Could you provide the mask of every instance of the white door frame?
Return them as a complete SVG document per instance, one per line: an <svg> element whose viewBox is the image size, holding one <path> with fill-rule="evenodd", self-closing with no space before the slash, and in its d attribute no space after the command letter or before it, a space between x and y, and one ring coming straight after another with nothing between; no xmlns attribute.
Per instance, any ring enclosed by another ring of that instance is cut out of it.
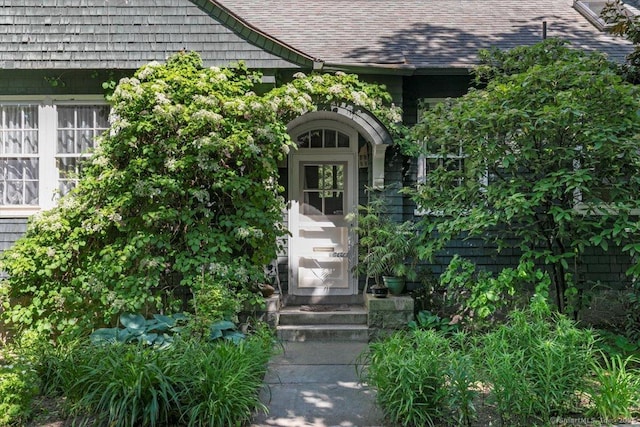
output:
<svg viewBox="0 0 640 427"><path fill-rule="evenodd" d="M290 234L288 246L289 270L289 294L296 295L313 296L358 295L358 285L356 275L353 267L357 261L357 249L355 231L355 216L347 222L348 232L348 250L345 255L348 261L347 276L348 283L346 287L298 287L298 280L300 261L304 254L300 254L299 248L303 246L299 235L300 225L300 200L301 186L300 166L309 162L346 163L347 169L346 184L344 190L347 211L343 214L355 213L357 207L358 183L358 165L357 161L358 139L358 132L354 129L337 122L329 120L318 120L305 123L292 129L290 133L293 140L298 135L306 131L316 129L332 129L348 135L350 140L350 148L301 148L291 152L288 160L289 182L289 202L288 223Z"/></svg>

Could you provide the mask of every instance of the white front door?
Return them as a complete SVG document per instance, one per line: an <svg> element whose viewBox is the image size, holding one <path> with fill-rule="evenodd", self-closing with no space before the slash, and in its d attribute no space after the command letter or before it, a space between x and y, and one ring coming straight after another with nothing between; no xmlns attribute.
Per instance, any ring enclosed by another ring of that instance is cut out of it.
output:
<svg viewBox="0 0 640 427"><path fill-rule="evenodd" d="M295 295L353 295L358 293L352 262L357 258L354 242L353 219L352 214L356 208L357 181L355 155L351 153L342 153L337 150L329 153L318 150L301 148L290 156L290 191L289 230L291 234L289 242L289 257L290 277L289 292Z"/></svg>

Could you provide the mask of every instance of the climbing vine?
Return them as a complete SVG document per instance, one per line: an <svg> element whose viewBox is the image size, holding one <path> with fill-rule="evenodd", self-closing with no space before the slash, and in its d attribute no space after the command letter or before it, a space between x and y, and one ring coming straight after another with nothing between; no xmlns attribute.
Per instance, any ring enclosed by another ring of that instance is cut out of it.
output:
<svg viewBox="0 0 640 427"><path fill-rule="evenodd" d="M190 294L223 284L241 298L246 298L262 275L262 266L275 257L278 239L287 233L281 222L284 204L277 178L277 165L293 147L286 130L286 123L294 117L316 109L319 104L344 103L371 111L393 130L401 115L382 86L363 83L354 75L296 75L294 80L260 96L254 91L262 76L241 65L226 68L204 67L198 53L179 53L169 58L165 64L154 62L140 68L132 77L121 79L110 98L112 108L110 128L99 139L98 148L84 169L77 188L61 200L58 206L31 218L26 235L2 255L0 268L9 275L0 285L5 321L19 328L60 331L75 328L87 329L115 323L120 312L169 312L180 309L178 289Z"/></svg>

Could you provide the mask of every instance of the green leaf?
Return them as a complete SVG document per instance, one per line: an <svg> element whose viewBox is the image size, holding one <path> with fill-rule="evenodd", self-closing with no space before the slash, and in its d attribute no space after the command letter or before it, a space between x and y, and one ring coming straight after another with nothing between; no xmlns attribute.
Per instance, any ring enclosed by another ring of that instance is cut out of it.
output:
<svg viewBox="0 0 640 427"><path fill-rule="evenodd" d="M144 331L146 328L146 320L143 316L139 314L125 313L120 316L120 322L124 327L133 331Z"/></svg>
<svg viewBox="0 0 640 427"><path fill-rule="evenodd" d="M92 344L98 344L112 342L117 342L118 333L119 329L115 328L101 328L94 331L90 336L90 340Z"/></svg>
<svg viewBox="0 0 640 427"><path fill-rule="evenodd" d="M246 338L244 334L237 331L232 331L234 332L225 333L224 335L224 339L227 340L231 341L235 344L239 344L241 342Z"/></svg>

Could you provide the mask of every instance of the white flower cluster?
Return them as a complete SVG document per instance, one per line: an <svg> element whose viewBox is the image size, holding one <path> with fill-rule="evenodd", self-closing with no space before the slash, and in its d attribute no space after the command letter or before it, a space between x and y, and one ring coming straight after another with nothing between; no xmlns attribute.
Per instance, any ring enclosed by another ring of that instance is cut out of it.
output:
<svg viewBox="0 0 640 427"><path fill-rule="evenodd" d="M171 102L171 101L164 92L156 92L155 94L155 98L156 104L160 105L164 105L172 103Z"/></svg>
<svg viewBox="0 0 640 427"><path fill-rule="evenodd" d="M217 97L213 96L195 95L193 98L194 103L200 105L207 107L219 107L220 103L219 99Z"/></svg>
<svg viewBox="0 0 640 427"><path fill-rule="evenodd" d="M263 138L267 139L269 142L273 142L275 138L275 135L273 131L270 126L266 126L258 128L255 131L257 136Z"/></svg>
<svg viewBox="0 0 640 427"><path fill-rule="evenodd" d="M197 120L202 120L206 121L210 123L217 124L223 120L223 116L215 112L210 110L206 110L202 109L195 112L192 117Z"/></svg>
<svg viewBox="0 0 640 427"><path fill-rule="evenodd" d="M334 84L327 89L330 94L332 94L337 95L342 93L344 89L344 86L341 84Z"/></svg>
<svg viewBox="0 0 640 427"><path fill-rule="evenodd" d="M369 99L366 93L362 91L352 91L351 94L352 99L353 103L357 105L362 106L366 105L366 104Z"/></svg>
<svg viewBox="0 0 640 427"><path fill-rule="evenodd" d="M136 78L122 78L113 93L113 97L116 102L116 107L123 108L127 108L127 101L131 101L135 99L139 99L144 94L144 90L141 86L140 81Z"/></svg>
<svg viewBox="0 0 640 427"><path fill-rule="evenodd" d="M166 159L165 164L165 168L170 171L174 173L177 169L177 162L175 158L171 157L170 157Z"/></svg>
<svg viewBox="0 0 640 427"><path fill-rule="evenodd" d="M131 124L126 118L122 118L121 116L113 112L110 117L110 121L111 125L109 129L109 134L112 138L117 135L121 132L127 129ZM100 144L97 145L100 146Z"/></svg>
<svg viewBox="0 0 640 427"><path fill-rule="evenodd" d="M137 76L139 79L144 80L148 80L154 77L155 71L162 65L157 61L152 61L144 66L138 71Z"/></svg>
<svg viewBox="0 0 640 427"><path fill-rule="evenodd" d="M227 75L218 68L216 67L212 67L211 70L215 72L210 74L209 78L209 82L215 84L219 83L228 81ZM213 69L216 68L215 70Z"/></svg>

